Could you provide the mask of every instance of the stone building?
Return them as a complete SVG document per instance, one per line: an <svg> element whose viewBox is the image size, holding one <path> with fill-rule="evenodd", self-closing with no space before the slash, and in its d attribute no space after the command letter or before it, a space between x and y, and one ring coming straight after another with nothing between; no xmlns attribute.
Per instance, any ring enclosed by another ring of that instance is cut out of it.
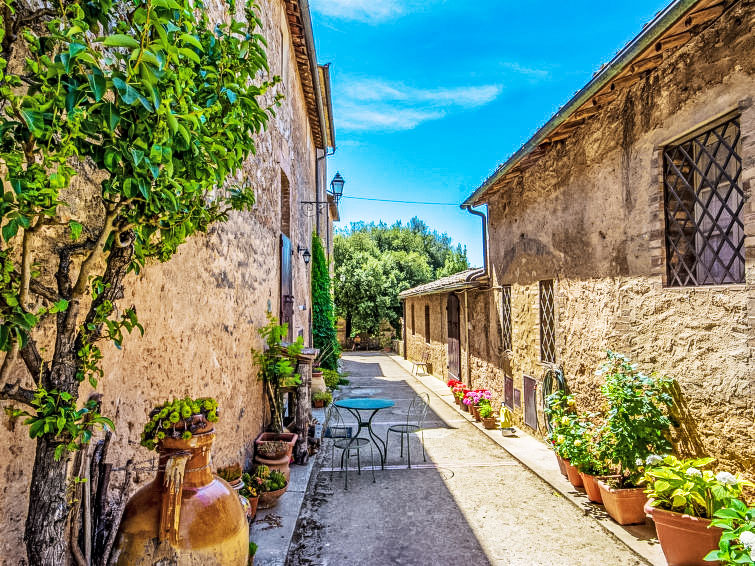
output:
<svg viewBox="0 0 755 566"><path fill-rule="evenodd" d="M266 424L266 403L250 350L263 347L257 329L265 324L267 311L290 320L292 336L302 335L306 344L311 344L310 266L304 262L304 251L310 249L312 233L318 229L323 240L331 241L333 211L326 217L322 205L314 215L304 202L328 202L326 157L335 149L328 66L318 66L307 3L295 0L263 0L259 2L271 74L283 78L279 88L284 97L266 131L257 137L257 152L244 167L243 178L255 188L256 204L252 212L232 213L228 223L215 225L207 234L192 237L168 263L148 265L139 276L128 274L123 305L135 305L145 330L145 337L127 336L122 349L103 348L105 374L98 388L103 395L102 413L112 418L117 426L109 457L114 467L114 486L123 480L123 466L132 457L136 463L134 491L153 477L154 454L139 446L139 437L150 408L172 397L214 396L222 408L212 460L216 467L247 460L252 453L254 439ZM27 427L18 426L0 436L0 490L3 513L0 540L0 563L16 566L25 563L23 536L35 442L29 440ZM227 3L210 1L207 6L211 19L228 21Z"/></svg>
<svg viewBox="0 0 755 566"><path fill-rule="evenodd" d="M408 358L415 360L429 352L433 373L444 378L453 373L474 387L486 387L514 411L519 426L538 436L543 436L542 379L551 367L561 368L581 408L600 408L600 381L594 374L608 348L629 355L642 369L677 378L675 443L682 453L713 455L724 465L755 476L755 241L755 205L751 199L755 168L755 2L745 0L721 2L677 0L659 14L515 154L503 164L461 205L464 209L487 204L485 267L403 292Z"/></svg>

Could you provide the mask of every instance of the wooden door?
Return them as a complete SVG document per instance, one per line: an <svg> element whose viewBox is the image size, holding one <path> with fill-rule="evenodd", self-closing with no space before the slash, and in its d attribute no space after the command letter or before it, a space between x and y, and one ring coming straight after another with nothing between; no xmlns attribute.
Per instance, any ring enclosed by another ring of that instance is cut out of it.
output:
<svg viewBox="0 0 755 566"><path fill-rule="evenodd" d="M292 327L294 303L292 272L292 245L290 239L285 235L281 233L281 241L280 250L281 254L280 271L280 282L281 286L280 291L281 302L280 309L280 318L281 324L286 323L289 325L288 330L288 340L292 341L293 331Z"/></svg>
<svg viewBox="0 0 755 566"><path fill-rule="evenodd" d="M450 376L455 379L459 379L460 371L460 324L459 301L456 295L450 294L448 298L447 305L448 337L448 368Z"/></svg>

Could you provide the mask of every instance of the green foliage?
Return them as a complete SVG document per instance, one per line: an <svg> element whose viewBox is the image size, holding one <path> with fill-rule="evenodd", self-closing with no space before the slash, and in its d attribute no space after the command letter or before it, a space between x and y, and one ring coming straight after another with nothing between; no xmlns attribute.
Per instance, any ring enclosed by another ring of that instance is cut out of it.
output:
<svg viewBox="0 0 755 566"><path fill-rule="evenodd" d="M493 409L488 400L483 400L487 402L481 402L478 406L478 411L481 418L488 418L494 415Z"/></svg>
<svg viewBox="0 0 755 566"><path fill-rule="evenodd" d="M0 165L4 179L0 219L3 248L0 252L0 350L26 347L31 333L45 314L65 312L70 302L82 303L91 289L93 310L68 343L75 344L77 357L76 378L98 385L102 352L96 342L105 338L120 348L124 331L142 330L132 308L120 314L105 296L107 268L98 276L96 270L109 263L116 250L129 246L128 269L139 272L150 258L166 262L191 234L206 231L212 222L225 220L230 210L249 210L255 199L248 186L227 186L225 180L236 173L255 148L254 135L264 129L273 109L261 106L260 99L279 79L259 80L268 68L255 0L244 5L246 23L234 20L230 25L210 23L204 5L198 0L127 0L119 3L103 2L53 4L55 13L41 34L25 29L18 39L27 55L22 65L10 66L0 58ZM52 307L30 311L29 284L43 271L54 273L58 265L67 265L71 253L82 258L78 278L60 285ZM69 207L62 196L76 190L71 183L81 170L100 181L99 198L93 206ZM64 255L33 259L29 239L42 232L58 242Z"/></svg>
<svg viewBox="0 0 755 566"><path fill-rule="evenodd" d="M296 365L296 358L301 352L303 345L303 338L298 336L294 343L284 345L284 337L288 336L288 324L279 325L277 318L267 312L268 324L257 330L265 342L266 348L261 351L252 350L254 361L258 369L258 378L263 382L270 404L273 430L280 433L283 429L282 412L283 401L281 389L300 384L300 376L295 373Z"/></svg>
<svg viewBox="0 0 755 566"><path fill-rule="evenodd" d="M320 238L313 232L312 239L312 272L311 276L312 296L312 322L313 346L321 350L325 354L320 361L320 366L325 369L336 370L340 352L335 325L335 319L333 311L333 298L331 292L331 283L329 270L323 247Z"/></svg>
<svg viewBox="0 0 755 566"><path fill-rule="evenodd" d="M715 462L715 458L704 458L679 460L674 455L667 455L659 462L655 462L645 470L645 480L648 486L645 492L653 501L653 506L667 510L704 518L712 518L715 512L731 504L732 500L740 497L745 486L752 486L753 484L727 473L714 474L713 471L703 469Z"/></svg>
<svg viewBox="0 0 755 566"><path fill-rule="evenodd" d="M546 404L545 413L551 425L550 431L546 436L546 440L550 442L555 452L563 458L567 457L565 453L564 445L567 439L571 434L572 423L576 420L576 406L573 395L569 394L565 394L562 390L558 390L547 397Z"/></svg>
<svg viewBox="0 0 755 566"><path fill-rule="evenodd" d="M276 470L271 470L267 465L258 465L252 478L252 483L258 486L259 491L264 492L277 491L275 490L281 489L287 485L287 481L284 474Z"/></svg>
<svg viewBox="0 0 755 566"><path fill-rule="evenodd" d="M232 482L242 477L242 470L241 465L237 463L228 466L222 467L217 470L217 475L223 479L228 482Z"/></svg>
<svg viewBox="0 0 755 566"><path fill-rule="evenodd" d="M218 421L218 402L212 398L204 398L192 399L187 397L183 399L175 399L154 408L149 414L149 419L144 426L141 438L141 445L151 450L157 449L160 441L166 438L181 438L187 440L198 430L206 427L208 423L213 423Z"/></svg>
<svg viewBox="0 0 755 566"><path fill-rule="evenodd" d="M262 484L263 480L256 476L245 472L242 475L243 486L239 493L250 500L259 496L260 487Z"/></svg>
<svg viewBox="0 0 755 566"><path fill-rule="evenodd" d="M352 333L366 332L377 335L382 320L387 320L396 330L400 330L398 322L401 315L401 307L398 296L401 291L465 269L469 267L465 249L460 246L453 247L448 235L431 232L425 224L415 217L406 226L399 222L389 226L383 223L377 224L354 223L335 237L334 242L335 276L334 280L336 313L352 323Z"/></svg>
<svg viewBox="0 0 755 566"><path fill-rule="evenodd" d="M254 542L250 542L249 545L249 555L250 559L255 555L258 549L258 545Z"/></svg>
<svg viewBox="0 0 755 566"><path fill-rule="evenodd" d="M312 401L324 401L326 405L330 404L333 399L331 391L324 391L322 392L317 392L312 395Z"/></svg>
<svg viewBox="0 0 755 566"><path fill-rule="evenodd" d="M322 371L324 380L327 387L331 390L335 390L339 387L341 376L337 370L323 369Z"/></svg>
<svg viewBox="0 0 755 566"><path fill-rule="evenodd" d="M95 427L102 427L107 430L114 430L115 428L111 420L99 414L97 400L89 400L81 409L77 409L74 397L70 393L53 390L48 391L42 388L38 388L31 403L36 412L32 414L26 411L9 407L5 409L10 418L25 416L24 424L29 425L29 436L34 439L47 435L57 444L54 456L56 460L60 459L65 451L74 451L90 441Z"/></svg>
<svg viewBox="0 0 755 566"><path fill-rule="evenodd" d="M605 380L602 391L608 402L608 413L600 432L599 450L603 459L607 460L618 466L622 477L620 483L621 487L636 486L643 476L639 470L649 455L671 452L671 445L667 437L670 421L667 415L672 399L668 392L672 379L650 376L643 373L623 355L608 351L607 359L596 373L604 376Z"/></svg>
<svg viewBox="0 0 755 566"><path fill-rule="evenodd" d="M719 549L712 551L703 558L707 561L721 561L722 566L748 565L755 566L755 507L749 507L739 499L734 499L726 507L716 511L711 526L719 527L724 530L719 543Z"/></svg>

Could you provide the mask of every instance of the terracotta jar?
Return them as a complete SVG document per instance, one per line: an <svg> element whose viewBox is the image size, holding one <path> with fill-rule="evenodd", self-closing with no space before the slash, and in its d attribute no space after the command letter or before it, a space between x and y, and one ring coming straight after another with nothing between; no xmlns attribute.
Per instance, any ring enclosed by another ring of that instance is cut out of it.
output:
<svg viewBox="0 0 755 566"><path fill-rule="evenodd" d="M310 384L312 394L327 391L327 386L324 380L322 369L318 368L313 368L312 371L311 386Z"/></svg>
<svg viewBox="0 0 755 566"><path fill-rule="evenodd" d="M645 522L645 515L644 506L647 500L647 496L644 492L644 488L638 488L618 489L610 487L605 481L599 480L598 483L602 500L607 512L615 521L621 525L639 524Z"/></svg>
<svg viewBox="0 0 755 566"><path fill-rule="evenodd" d="M227 482L213 475L210 464L211 449L215 436L213 428L193 435L191 439L164 439L159 446L159 467L155 479L135 493L127 503L116 539L114 555L116 564L120 566L152 566L159 563L185 566L247 566L249 545L249 530L248 523L237 493Z"/></svg>
<svg viewBox="0 0 755 566"><path fill-rule="evenodd" d="M651 505L652 499L645 504L644 511L654 520L659 541L669 566L714 566L721 563L717 561L708 561L702 560L710 551L718 549L720 540L723 530L717 527L709 527L711 521L706 519L656 508Z"/></svg>

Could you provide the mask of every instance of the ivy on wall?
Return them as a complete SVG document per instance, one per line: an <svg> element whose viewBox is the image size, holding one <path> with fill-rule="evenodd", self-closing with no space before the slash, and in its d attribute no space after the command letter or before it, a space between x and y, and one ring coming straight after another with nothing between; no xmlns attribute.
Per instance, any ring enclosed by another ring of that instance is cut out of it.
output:
<svg viewBox="0 0 755 566"><path fill-rule="evenodd" d="M327 262L321 240L317 235L313 233L312 240L312 279L311 277L313 312L313 345L325 353L320 364L322 368L333 370L337 369L337 364L340 353L340 349L337 338L333 308L333 297L331 291L331 280Z"/></svg>

